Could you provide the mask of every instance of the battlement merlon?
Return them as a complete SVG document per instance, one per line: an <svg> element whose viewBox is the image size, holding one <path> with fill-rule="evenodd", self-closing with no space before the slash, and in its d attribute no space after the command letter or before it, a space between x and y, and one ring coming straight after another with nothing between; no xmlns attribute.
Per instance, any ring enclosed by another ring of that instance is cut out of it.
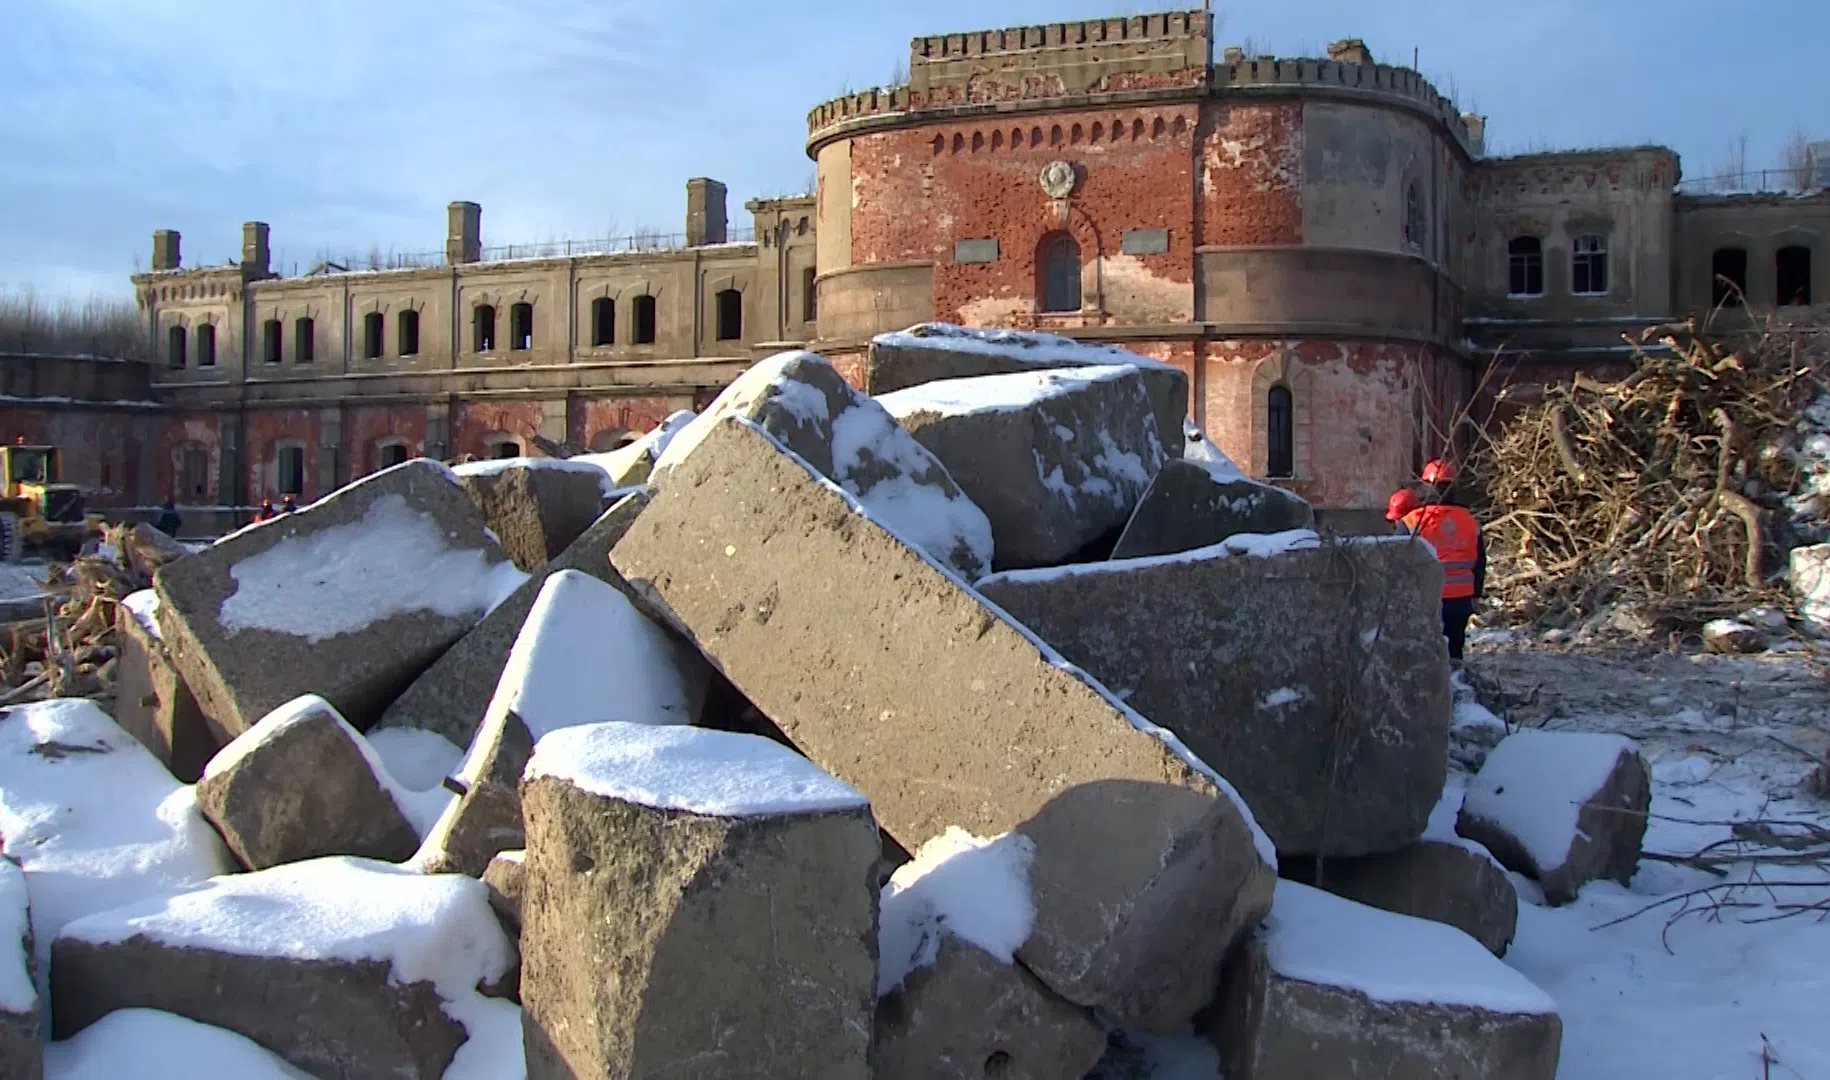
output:
<svg viewBox="0 0 1830 1080"><path fill-rule="evenodd" d="M1211 56L1210 18L1204 11L1192 10L921 37L911 40L909 87L919 95L965 83L988 71L1096 67L1102 75L1205 71Z"/></svg>

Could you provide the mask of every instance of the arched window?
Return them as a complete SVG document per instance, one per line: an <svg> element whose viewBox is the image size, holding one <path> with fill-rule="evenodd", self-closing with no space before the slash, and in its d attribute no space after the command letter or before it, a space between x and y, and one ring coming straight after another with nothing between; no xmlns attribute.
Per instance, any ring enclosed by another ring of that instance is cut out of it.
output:
<svg viewBox="0 0 1830 1080"><path fill-rule="evenodd" d="M1539 297L1544 293L1542 243L1536 236L1517 236L1508 241L1508 295L1514 297Z"/></svg>
<svg viewBox="0 0 1830 1080"><path fill-rule="evenodd" d="M490 304L478 304L473 311L473 351L481 353L495 350L496 322L496 309Z"/></svg>
<svg viewBox="0 0 1830 1080"><path fill-rule="evenodd" d="M315 358L315 321L310 317L300 317L295 322L295 338L294 361L301 364L312 363Z"/></svg>
<svg viewBox="0 0 1830 1080"><path fill-rule="evenodd" d="M634 298L632 305L633 329L633 343L638 344L652 344L656 341L657 331L657 310L656 299L651 295L642 295Z"/></svg>
<svg viewBox="0 0 1830 1080"><path fill-rule="evenodd" d="M278 445L276 453L276 484L279 494L299 496L304 495L305 475L305 449L301 443L284 443Z"/></svg>
<svg viewBox="0 0 1830 1080"><path fill-rule="evenodd" d="M1727 247L1714 250L1712 254L1711 265L1712 287L1712 307L1742 307L1747 283L1748 256L1745 248Z"/></svg>
<svg viewBox="0 0 1830 1080"><path fill-rule="evenodd" d="M406 444L400 441L391 441L380 444L377 448L377 469L385 469L405 463L409 458L409 450Z"/></svg>
<svg viewBox="0 0 1830 1080"><path fill-rule="evenodd" d="M510 314L511 331L510 350L521 351L531 349L534 331L533 312L533 304L525 302L518 302L511 305Z"/></svg>
<svg viewBox="0 0 1830 1080"><path fill-rule="evenodd" d="M282 360L283 327L279 319L267 319L263 324L263 361L268 364L278 365Z"/></svg>
<svg viewBox="0 0 1830 1080"><path fill-rule="evenodd" d="M1803 245L1788 245L1778 249L1775 254L1776 305L1780 306L1809 305L1811 301L1811 250Z"/></svg>
<svg viewBox="0 0 1830 1080"><path fill-rule="evenodd" d="M1057 232L1046 235L1039 246L1038 270L1039 274L1039 310L1043 312L1076 312L1082 309L1081 282L1081 253L1078 245L1071 235L1064 232Z"/></svg>
<svg viewBox="0 0 1830 1080"><path fill-rule="evenodd" d="M398 355L403 357L416 355L419 351L420 316L418 311L411 309L402 310L397 318L398 334Z"/></svg>
<svg viewBox="0 0 1830 1080"><path fill-rule="evenodd" d="M371 312L364 315L363 332L363 354L365 359L378 359L383 355L384 317L381 312Z"/></svg>
<svg viewBox="0 0 1830 1080"><path fill-rule="evenodd" d="M591 302L591 343L593 347L613 346L615 339L615 303L610 297L598 297Z"/></svg>
<svg viewBox="0 0 1830 1080"><path fill-rule="evenodd" d="M1287 386L1280 384L1271 387L1267 394L1267 453L1266 476L1276 478L1288 478L1294 475L1293 404L1292 393Z"/></svg>
<svg viewBox="0 0 1830 1080"><path fill-rule="evenodd" d="M183 325L173 325L168 328L167 337L167 360L169 368L182 369L187 365L187 332Z"/></svg>
<svg viewBox="0 0 1830 1080"><path fill-rule="evenodd" d="M1406 188L1403 238L1405 246L1412 251L1421 252L1425 244L1426 225L1424 204L1419 182L1411 181Z"/></svg>
<svg viewBox="0 0 1830 1080"><path fill-rule="evenodd" d="M216 363L216 329L214 323L201 323L197 329L197 366L202 367L213 367Z"/></svg>
<svg viewBox="0 0 1830 1080"><path fill-rule="evenodd" d="M1571 261L1571 292L1577 295L1593 296L1604 295L1608 292L1608 258L1605 238L1595 234L1576 236L1573 243Z"/></svg>
<svg viewBox="0 0 1830 1080"><path fill-rule="evenodd" d="M716 339L720 341L733 341L742 339L743 309L741 292L732 287L718 291L715 298L716 312Z"/></svg>

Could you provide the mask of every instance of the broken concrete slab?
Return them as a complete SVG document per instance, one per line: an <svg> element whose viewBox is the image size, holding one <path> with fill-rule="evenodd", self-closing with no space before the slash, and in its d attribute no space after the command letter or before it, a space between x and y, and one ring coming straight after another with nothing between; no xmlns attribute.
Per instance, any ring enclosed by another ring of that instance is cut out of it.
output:
<svg viewBox="0 0 1830 1080"><path fill-rule="evenodd" d="M206 762L227 740L210 726L191 691L168 657L156 621L157 593L148 588L124 598L116 612L117 657L114 714L117 722L166 765L177 779L195 784Z"/></svg>
<svg viewBox="0 0 1830 1080"><path fill-rule="evenodd" d="M877 828L864 797L782 746L758 737L693 728L611 723L567 728L542 739L524 783L527 841L521 939L523 1024L528 1080L583 1076L867 1077L876 978Z"/></svg>
<svg viewBox="0 0 1830 1080"><path fill-rule="evenodd" d="M462 796L446 808L414 856L414 865L428 873L483 874L496 852L523 847L519 781L538 740L558 728L609 721L659 725L691 724L704 694L679 670L677 641L636 609L621 591L579 570L562 570L547 578L511 651L482 725L454 779Z"/></svg>
<svg viewBox="0 0 1830 1080"><path fill-rule="evenodd" d="M1374 908L1442 923L1465 932L1496 956L1504 956L1513 938L1518 916L1518 894L1504 868L1480 845L1458 838L1445 840L1425 839L1394 853L1328 860L1320 867L1319 882L1313 860L1294 870L1286 865L1283 876L1323 888L1328 892Z"/></svg>
<svg viewBox="0 0 1830 1080"><path fill-rule="evenodd" d="M512 1007L484 1000L477 988L492 987L512 971L515 950L491 910L483 883L454 875L427 877L387 864L339 856L214 879L202 888L93 915L66 925L52 946L51 994L54 1035L66 1039L117 1009L159 1009L244 1035L314 1076L341 1080L385 1076L440 1078L473 1026L490 1019L489 1010Z"/></svg>
<svg viewBox="0 0 1830 1080"><path fill-rule="evenodd" d="M1131 711L929 558L880 527L841 488L821 480L755 425L733 417L718 424L678 468L610 557L630 582L681 624L742 692L811 760L869 795L879 820L905 847L957 824L980 836L1019 830L1038 845L1031 875L1038 917L1021 957L1031 971L1067 1000L1170 1031L1183 1023L1210 997L1222 959L1242 929L1258 921L1269 898L1275 853L1230 789L1162 730Z"/></svg>
<svg viewBox="0 0 1830 1080"><path fill-rule="evenodd" d="M0 856L0 1076L25 1078L42 1076L43 1058L38 995L35 984L35 964L27 884L23 871L13 861Z"/></svg>
<svg viewBox="0 0 1830 1080"><path fill-rule="evenodd" d="M420 840L383 767L364 739L321 697L306 694L269 714L211 758L196 789L199 807L243 866L255 870L332 855L349 855L396 863L413 855Z"/></svg>
<svg viewBox="0 0 1830 1080"><path fill-rule="evenodd" d="M873 397L940 380L1026 372L1040 369L1127 364L1137 367L1145 382L1165 454L1173 458L1183 454L1183 435L1190 400L1188 375L1177 367L1113 345L1081 342L1068 337L1041 332L969 327L945 323L928 323L873 338L864 363L863 390Z"/></svg>
<svg viewBox="0 0 1830 1080"><path fill-rule="evenodd" d="M1314 529L1315 515L1309 503L1297 495L1250 479L1231 467L1194 460L1166 460L1137 505L1110 555L1114 560L1178 553L1216 544L1236 534L1271 534L1296 529Z"/></svg>
<svg viewBox="0 0 1830 1080"><path fill-rule="evenodd" d="M521 905L525 876L525 849L499 851L491 860L481 879L488 888L492 907L510 930L518 934L521 918Z"/></svg>
<svg viewBox="0 0 1830 1080"><path fill-rule="evenodd" d="M1001 961L950 933L942 935L934 962L909 973L903 984L878 1002L871 1056L871 1076L884 1079L994 1076L1022 1080L1055 1080L1082 1077L1102 1058L1107 1035L1088 1010L1061 999L1020 965Z"/></svg>
<svg viewBox="0 0 1830 1080"><path fill-rule="evenodd" d="M239 531L198 552L162 567L155 576L159 625L171 658L212 723L227 736L239 735L272 710L305 693L320 693L358 730L366 730L400 691L526 578L487 535L480 515L448 468L423 458L374 474L298 511Z"/></svg>
<svg viewBox="0 0 1830 1080"><path fill-rule="evenodd" d="M593 464L572 459L520 457L472 462L455 466L452 470L508 556L521 569L533 574L559 554L603 514L606 493L613 485L604 471Z"/></svg>
<svg viewBox="0 0 1830 1080"><path fill-rule="evenodd" d="M1165 459L1142 377L1134 366L1100 366L938 381L884 395L877 399L916 439L944 464L957 483L990 518L997 568L1051 566L1124 525Z"/></svg>
<svg viewBox="0 0 1830 1080"><path fill-rule="evenodd" d="M467 747L478 731L512 648L542 587L551 575L562 570L580 571L623 589L622 578L610 567L608 553L648 503L649 495L638 490L621 498L556 558L520 586L427 669L389 706L376 726L383 728L404 727L437 732L459 747ZM683 642L676 654L681 665L689 668L699 657Z"/></svg>
<svg viewBox="0 0 1830 1080"><path fill-rule="evenodd" d="M1705 623L1701 632L1705 648L1716 653L1756 653L1766 650L1766 635L1762 630L1735 619L1714 619Z"/></svg>
<svg viewBox="0 0 1830 1080"><path fill-rule="evenodd" d="M971 501L940 461L905 431L880 405L851 387L826 359L809 352L782 352L757 363L726 388L703 413L675 437L655 465L652 479L657 486L691 453L710 430L728 416L749 419L812 468L856 497L877 522L971 581L990 570L993 558L993 531L984 511Z"/></svg>
<svg viewBox="0 0 1830 1080"><path fill-rule="evenodd" d="M1446 776L1453 704L1437 606L1441 569L1426 546L1403 537L1321 543L1311 531L1293 531L1269 536L1237 535L1215 546L1168 556L996 574L977 584L981 593L1151 720L1175 732L1196 756L1233 781L1282 855L1350 856L1396 850L1421 837Z"/></svg>
<svg viewBox="0 0 1830 1080"><path fill-rule="evenodd" d="M1346 1062L1357 1076L1433 1078L1480 1077L1484 1080L1554 1080L1560 1053L1561 1025L1553 999L1464 934L1443 924L1377 910L1293 882L1279 882L1274 907L1264 926L1249 938L1238 961L1229 966L1222 994L1203 1021L1207 1035L1220 1047L1228 1080L1296 1080L1341 1076Z"/></svg>
<svg viewBox="0 0 1830 1080"><path fill-rule="evenodd" d="M1538 881L1552 905L1570 902L1586 882L1606 879L1629 885L1638 865L1650 803L1650 770L1636 743L1626 737L1594 733L1524 729L1507 736L1489 753L1479 773L1471 781L1455 825L1457 833L1486 847L1503 865Z"/></svg>

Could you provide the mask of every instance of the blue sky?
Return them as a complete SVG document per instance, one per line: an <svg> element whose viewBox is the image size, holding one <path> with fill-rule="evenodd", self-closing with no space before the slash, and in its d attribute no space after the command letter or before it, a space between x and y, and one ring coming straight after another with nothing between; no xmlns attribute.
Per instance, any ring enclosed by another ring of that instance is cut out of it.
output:
<svg viewBox="0 0 1830 1080"><path fill-rule="evenodd" d="M127 275L147 262L153 228L181 229L187 265L237 256L241 221L269 221L279 266L307 265L323 252L441 249L447 201L481 202L486 244L681 229L686 177L708 175L730 186L734 222L743 222L742 199L805 189L812 169L802 149L808 108L843 91L887 82L904 64L913 35L1159 10L1123 0L934 0L918 5L801 0L675 4L580 0L0 0L0 286L72 294L128 292ZM1221 45L1250 40L1260 51L1313 56L1331 38L1362 36L1381 61L1408 63L1415 47L1425 75L1489 118L1489 146L1500 151L1655 141L1679 150L1687 177L1716 172L1745 133L1748 168L1771 166L1794 130L1830 139L1829 1L1747 0L1732 11L1713 0L1284 0L1219 6Z"/></svg>

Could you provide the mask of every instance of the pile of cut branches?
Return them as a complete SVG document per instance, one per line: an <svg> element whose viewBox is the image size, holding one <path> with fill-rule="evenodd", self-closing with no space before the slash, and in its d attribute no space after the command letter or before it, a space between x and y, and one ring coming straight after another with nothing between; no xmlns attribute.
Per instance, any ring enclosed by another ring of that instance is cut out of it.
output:
<svg viewBox="0 0 1830 1080"><path fill-rule="evenodd" d="M1769 575L1789 545L1788 501L1804 484L1797 453L1800 413L1825 391L1821 338L1771 326L1731 338L1714 337L1693 321L1650 328L1636 345L1633 372L1618 382L1602 383L1579 374L1572 383L1550 387L1477 450L1470 468L1480 492L1489 546L1489 596L1502 606L1502 621L1570 626L1618 605L1631 605L1663 632L1689 632L1709 619L1733 615L1759 602L1785 603Z"/></svg>
<svg viewBox="0 0 1830 1080"><path fill-rule="evenodd" d="M122 598L151 586L153 573L161 566L189 552L187 548L145 524L106 526L100 548L52 571L48 583L56 592L46 599L44 619L12 625L0 645L0 705L52 697L92 696L108 692L113 679L116 610Z"/></svg>

